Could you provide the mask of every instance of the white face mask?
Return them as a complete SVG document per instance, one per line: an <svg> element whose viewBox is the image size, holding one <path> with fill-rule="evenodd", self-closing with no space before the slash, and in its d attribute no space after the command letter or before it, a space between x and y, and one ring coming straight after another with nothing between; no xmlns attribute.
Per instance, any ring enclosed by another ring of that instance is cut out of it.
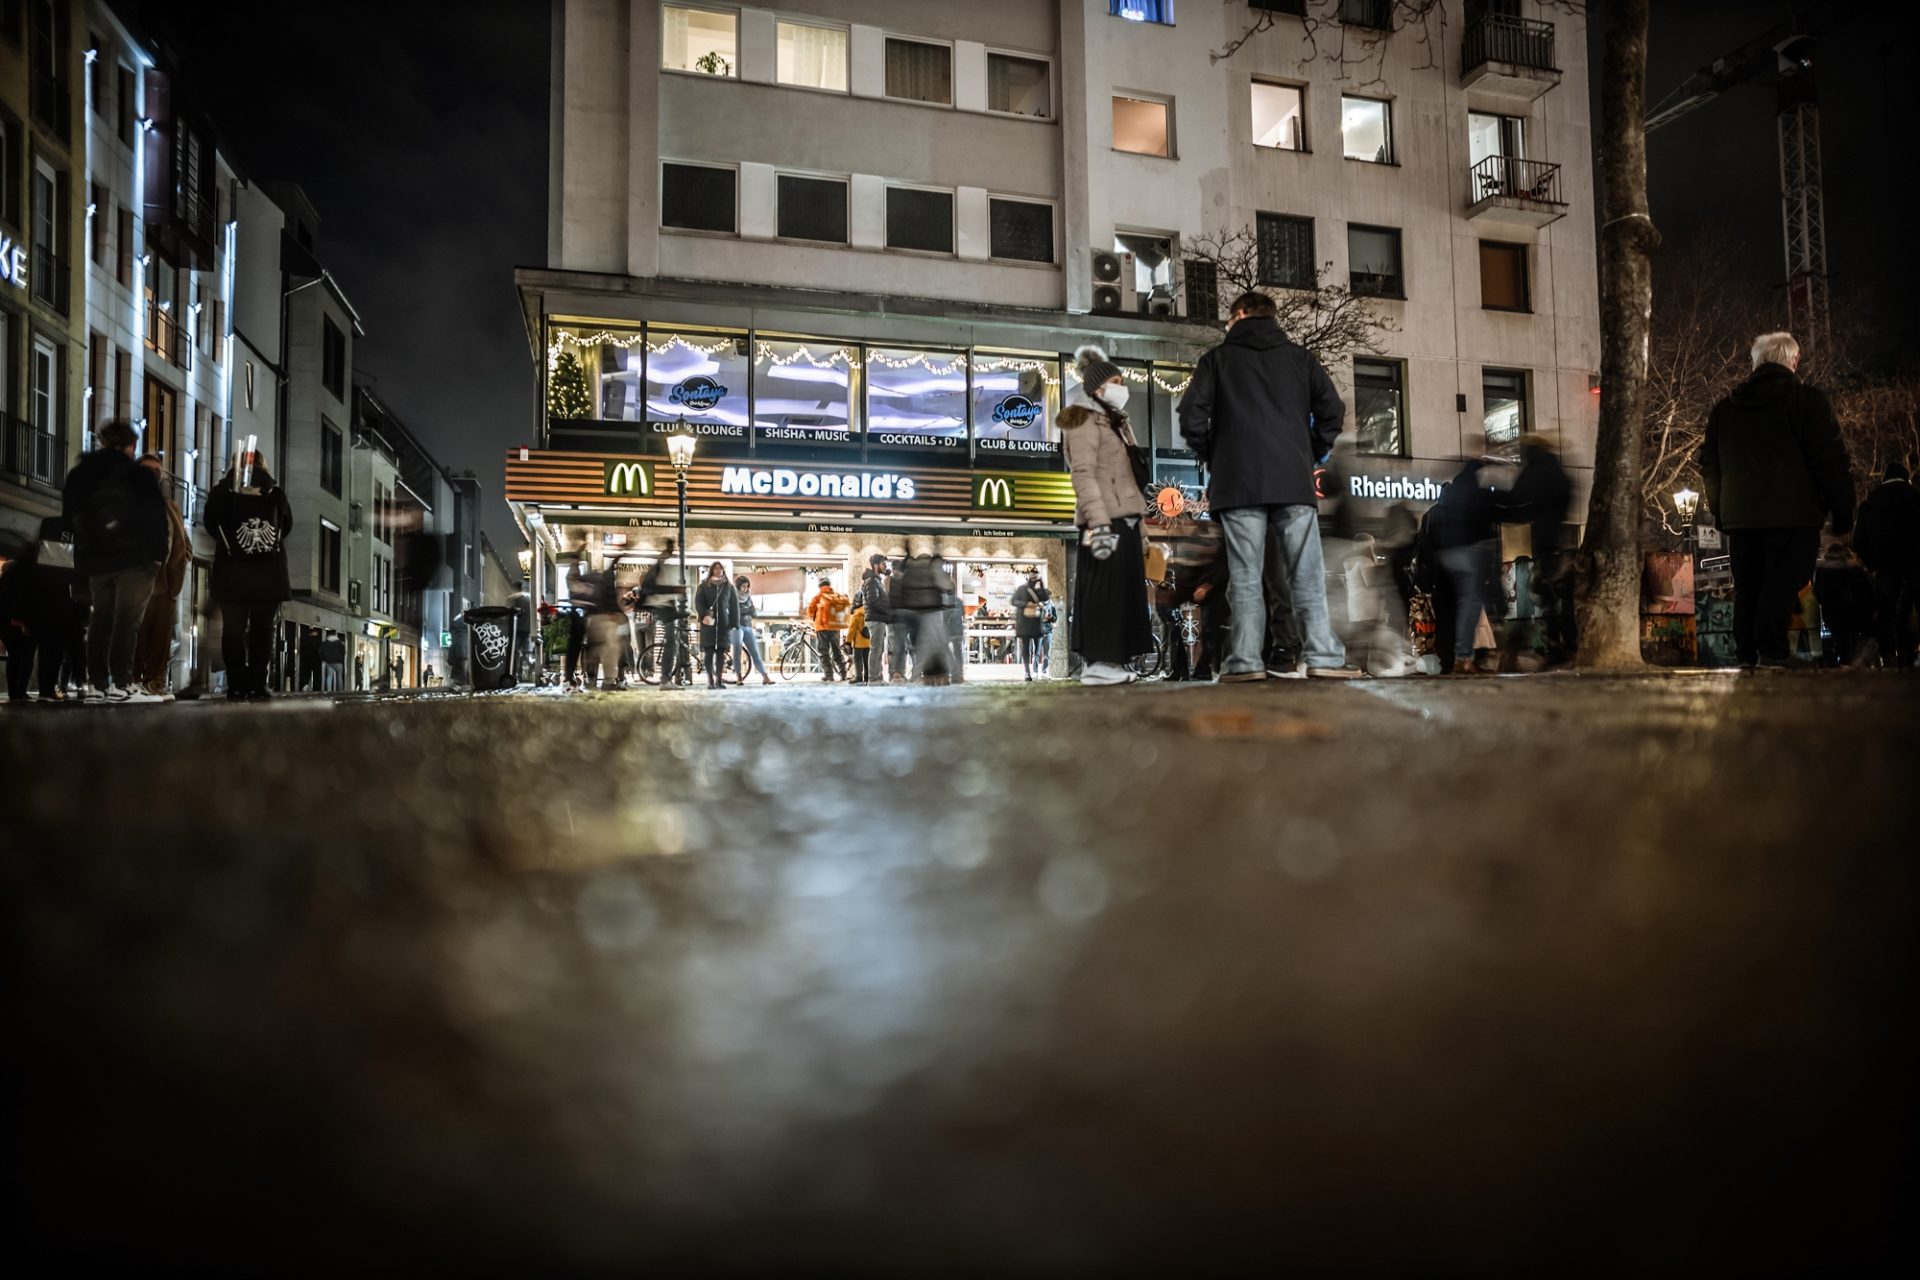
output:
<svg viewBox="0 0 1920 1280"><path fill-rule="evenodd" d="M1099 389L1099 398L1107 405L1117 412L1123 411L1128 402L1130 391L1124 382L1110 382Z"/></svg>

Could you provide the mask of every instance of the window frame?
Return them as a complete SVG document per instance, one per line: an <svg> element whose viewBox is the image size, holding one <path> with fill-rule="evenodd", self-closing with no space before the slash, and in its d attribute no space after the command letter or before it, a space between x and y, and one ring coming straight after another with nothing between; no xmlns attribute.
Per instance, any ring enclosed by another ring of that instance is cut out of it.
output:
<svg viewBox="0 0 1920 1280"><path fill-rule="evenodd" d="M775 239L782 242L804 245L829 245L846 247L851 244L852 219L851 198L851 175L780 168L775 170L774 179L775 200L774 215ZM843 202L843 236L837 240L824 240L786 234L781 228L781 180L788 177L807 181L836 183L842 188ZM738 195L736 183L736 200Z"/></svg>
<svg viewBox="0 0 1920 1280"><path fill-rule="evenodd" d="M347 403L347 353L345 332L335 323L330 315L322 314L322 358L321 385L343 405Z"/></svg>
<svg viewBox="0 0 1920 1280"><path fill-rule="evenodd" d="M1361 457L1406 458L1411 456L1410 426L1409 417L1408 360L1394 356L1356 355L1351 363L1356 428L1353 437L1355 453ZM1400 447L1396 452L1362 449L1357 424L1360 387L1360 367L1362 363L1390 367L1393 371L1393 390L1397 403L1397 422Z"/></svg>
<svg viewBox="0 0 1920 1280"><path fill-rule="evenodd" d="M319 516L318 521L320 527L316 550L319 561L316 587L335 596L339 596L342 576L342 554L344 541L340 527L325 516ZM332 548L331 564L327 554L330 541Z"/></svg>
<svg viewBox="0 0 1920 1280"><path fill-rule="evenodd" d="M1351 162L1394 167L1399 166L1396 129L1394 120L1393 99L1342 91L1341 96L1341 133L1343 158ZM1345 142L1345 104L1348 100L1379 104L1383 109L1386 158L1382 160L1356 156L1349 153Z"/></svg>
<svg viewBox="0 0 1920 1280"><path fill-rule="evenodd" d="M683 3L679 0L659 4L662 61L658 69L663 73L688 76L712 80L741 82L741 10L733 7L695 3ZM669 9L711 13L730 17L733 22L733 54L727 74L719 75L690 68L680 68L667 65L664 60L666 47L665 28Z"/></svg>
<svg viewBox="0 0 1920 1280"><path fill-rule="evenodd" d="M1497 240L1481 239L1477 243L1478 250L1477 261L1481 294L1481 306L1483 310L1509 314L1532 314L1530 246L1524 243ZM1485 256L1490 248L1508 253L1518 259L1517 277L1519 282L1521 299L1520 305L1514 306L1495 305L1488 302L1486 296Z"/></svg>
<svg viewBox="0 0 1920 1280"><path fill-rule="evenodd" d="M1518 441L1533 429L1532 370L1525 368L1488 365L1481 365L1481 427L1483 450L1491 454L1496 448L1511 451L1517 451ZM1487 381L1489 375L1508 375L1517 379L1519 389L1516 401L1520 408L1518 427L1513 440L1500 442L1497 446L1485 436L1487 412Z"/></svg>
<svg viewBox="0 0 1920 1280"><path fill-rule="evenodd" d="M774 71L773 83L779 87L832 94L838 96L850 96L852 92L852 46L850 25L829 20L782 16L777 10L775 14ZM780 79L779 62L779 34L782 26L800 27L836 31L843 35L843 79L846 87L837 89Z"/></svg>
<svg viewBox="0 0 1920 1280"><path fill-rule="evenodd" d="M659 163L657 197L659 202L660 230L681 234L736 238L740 235L741 209L740 173L738 163L720 163L662 157ZM665 180L667 169L672 166L730 171L733 177L733 206L732 229L725 231L702 228L674 226L663 221L666 215Z"/></svg>
<svg viewBox="0 0 1920 1280"><path fill-rule="evenodd" d="M1349 270L1348 290L1355 296L1389 300L1404 301L1408 298L1403 228L1351 222L1347 222ZM1363 292L1354 286L1356 273L1353 262L1353 235L1355 231L1378 233L1392 235L1395 248L1395 277L1396 291Z"/></svg>
<svg viewBox="0 0 1920 1280"><path fill-rule="evenodd" d="M919 34L911 34L882 28L881 63L881 99L888 101L907 103L944 110L956 110L957 78L956 51L953 41ZM888 44L895 41L941 48L946 51L948 71L948 97L944 102L919 98L897 96L888 91L886 80L886 52Z"/></svg>
<svg viewBox="0 0 1920 1280"><path fill-rule="evenodd" d="M1261 87L1291 89L1297 93L1300 105L1299 114L1302 145L1297 148L1274 146L1252 140L1252 144L1256 149L1284 153L1309 155L1313 153L1311 132L1309 127L1308 84L1255 74L1249 81L1249 114L1250 136L1254 91Z"/></svg>
<svg viewBox="0 0 1920 1280"><path fill-rule="evenodd" d="M1174 95L1163 95L1140 91L1115 88L1110 90L1110 100L1115 101L1123 100L1162 107L1165 114L1166 150L1162 153L1141 152L1119 147L1114 136L1112 102L1110 102L1109 123L1110 150L1116 153L1155 159L1178 160L1179 154Z"/></svg>
<svg viewBox="0 0 1920 1280"><path fill-rule="evenodd" d="M344 488L345 450L344 434L323 414L321 420L319 483L322 490L333 497L342 497Z"/></svg>
<svg viewBox="0 0 1920 1280"><path fill-rule="evenodd" d="M1259 282L1263 287L1285 288L1300 291L1313 291L1317 286L1319 269L1316 219L1310 215L1301 215L1271 211L1256 211L1254 227L1256 244L1256 273L1262 277ZM1263 219L1281 223L1305 224L1307 231L1307 266L1310 273L1305 283L1295 283L1265 278L1266 255L1262 248L1261 225Z"/></svg>
<svg viewBox="0 0 1920 1280"><path fill-rule="evenodd" d="M1018 112L998 110L990 105L983 110L985 114L1006 118L1046 123L1057 123L1059 115L1057 64L1051 55L998 46L987 46L989 96L991 81L991 60L996 56L1045 64L1047 69L1048 113L1043 116L1033 116Z"/></svg>
<svg viewBox="0 0 1920 1280"><path fill-rule="evenodd" d="M882 204L883 246L887 252L916 254L929 257L952 258L957 256L957 191L953 188L927 184L888 181L884 183ZM947 197L949 217L948 230L948 249L941 251L894 245L891 241L890 200L895 189L943 194Z"/></svg>
<svg viewBox="0 0 1920 1280"><path fill-rule="evenodd" d="M992 262L1033 267L1057 268L1060 264L1061 248L1060 242L1061 226L1058 200L1008 193L990 191L988 192L989 218L988 260ZM1026 258L1004 257L993 252L992 237L992 208L996 201L1009 203L1041 206L1049 209L1051 238L1050 257L1044 261Z"/></svg>

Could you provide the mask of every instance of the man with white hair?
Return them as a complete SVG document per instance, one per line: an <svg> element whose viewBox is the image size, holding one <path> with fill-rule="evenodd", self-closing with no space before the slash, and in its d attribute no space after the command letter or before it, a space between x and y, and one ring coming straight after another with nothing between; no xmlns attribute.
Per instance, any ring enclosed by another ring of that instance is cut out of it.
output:
<svg viewBox="0 0 1920 1280"><path fill-rule="evenodd" d="M1820 527L1831 517L1834 533L1843 538L1852 530L1855 494L1847 455L1828 396L1798 379L1799 345L1790 333L1761 334L1752 347L1753 375L1712 409L1700 457L1706 500L1728 541L1735 592L1734 631L1737 660L1746 667L1783 667L1790 664L1787 629L1800 591L1811 579L1820 544Z"/></svg>

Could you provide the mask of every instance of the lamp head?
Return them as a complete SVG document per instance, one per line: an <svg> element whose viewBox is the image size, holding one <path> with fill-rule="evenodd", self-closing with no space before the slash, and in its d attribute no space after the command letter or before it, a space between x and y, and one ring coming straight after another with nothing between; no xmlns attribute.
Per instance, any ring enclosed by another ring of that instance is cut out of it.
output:
<svg viewBox="0 0 1920 1280"><path fill-rule="evenodd" d="M678 471L685 471L690 465L696 448L696 438L690 434L676 434L667 437L666 441L671 465Z"/></svg>
<svg viewBox="0 0 1920 1280"><path fill-rule="evenodd" d="M1700 495L1686 486L1672 495L1676 511L1683 522L1691 523L1697 512Z"/></svg>

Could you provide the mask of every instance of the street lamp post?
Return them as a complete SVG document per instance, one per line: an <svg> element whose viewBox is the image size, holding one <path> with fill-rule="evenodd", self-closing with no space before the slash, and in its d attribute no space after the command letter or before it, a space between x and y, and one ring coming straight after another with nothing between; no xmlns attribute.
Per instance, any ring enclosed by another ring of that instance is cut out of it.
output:
<svg viewBox="0 0 1920 1280"><path fill-rule="evenodd" d="M684 597L676 608L677 664L674 678L677 683L690 684L690 638L688 630L688 614L689 606L686 555L688 508L687 472L695 453L696 438L686 430L683 417L677 424L678 430L666 439L670 462L676 475L678 506L678 560L680 589Z"/></svg>
<svg viewBox="0 0 1920 1280"><path fill-rule="evenodd" d="M1689 487L1684 487L1671 495L1676 512L1683 524L1683 543L1689 571L1689 588L1694 608L1695 626L1695 651L1694 660L1698 663L1700 638L1699 629L1700 617L1698 579L1698 560L1696 536L1696 519L1700 495Z"/></svg>

